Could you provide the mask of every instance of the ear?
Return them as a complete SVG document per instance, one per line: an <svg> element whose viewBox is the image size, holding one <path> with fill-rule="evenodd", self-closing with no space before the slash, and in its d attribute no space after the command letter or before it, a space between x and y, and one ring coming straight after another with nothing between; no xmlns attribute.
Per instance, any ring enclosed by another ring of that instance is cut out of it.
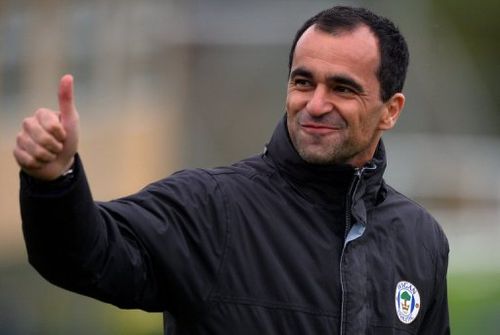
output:
<svg viewBox="0 0 500 335"><path fill-rule="evenodd" d="M384 131L387 130L392 129L395 125L405 104L405 96L401 93L396 93L386 102L383 104L385 105L383 114L380 120L379 129Z"/></svg>

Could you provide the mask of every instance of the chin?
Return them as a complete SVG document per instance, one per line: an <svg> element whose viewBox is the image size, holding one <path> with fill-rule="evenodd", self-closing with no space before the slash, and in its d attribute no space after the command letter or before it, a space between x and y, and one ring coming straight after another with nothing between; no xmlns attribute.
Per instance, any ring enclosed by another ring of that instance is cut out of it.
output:
<svg viewBox="0 0 500 335"><path fill-rule="evenodd" d="M328 154L323 153L313 152L309 150L298 150L298 152L301 158L308 163L318 165L329 165L334 164L336 160L334 155Z"/></svg>

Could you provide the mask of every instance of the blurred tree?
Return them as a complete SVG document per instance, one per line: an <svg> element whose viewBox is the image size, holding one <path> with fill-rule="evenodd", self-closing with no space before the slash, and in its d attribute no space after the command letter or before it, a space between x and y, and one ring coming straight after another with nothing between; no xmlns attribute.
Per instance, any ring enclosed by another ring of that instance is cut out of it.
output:
<svg viewBox="0 0 500 335"><path fill-rule="evenodd" d="M500 67L498 60L500 57L500 31L498 28L498 17L500 13L500 2L496 0L483 0L479 3L466 0L436 0L430 2L438 16L446 19L458 33L462 41L464 46L470 54L477 72L483 79L495 105L494 110L489 111L488 117L489 117L488 123L493 123L497 126L488 129L497 129L496 134L500 134L500 114L496 112L500 109L500 86L497 82L500 75Z"/></svg>

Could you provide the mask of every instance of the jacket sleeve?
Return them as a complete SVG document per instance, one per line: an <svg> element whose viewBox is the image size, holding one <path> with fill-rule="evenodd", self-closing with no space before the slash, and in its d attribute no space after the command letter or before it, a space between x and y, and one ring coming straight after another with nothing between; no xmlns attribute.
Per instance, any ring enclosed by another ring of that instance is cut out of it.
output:
<svg viewBox="0 0 500 335"><path fill-rule="evenodd" d="M215 278L218 265L223 252L226 232L226 218L222 195L214 179L202 170L184 171L150 185L136 194L109 202L94 202L80 161L77 157L72 181L41 183L21 173L21 183L20 198L23 229L29 261L42 276L58 286L125 308L139 308L150 311L161 311L167 309L174 313L205 299Z"/></svg>
<svg viewBox="0 0 500 335"><path fill-rule="evenodd" d="M439 239L438 237L439 244L436 261L436 275L434 289L434 297L428 310L425 315L418 333L424 335L446 335L450 334L449 315L447 293L447 271L448 265L449 245L446 236L439 226L436 223L436 228L438 232Z"/></svg>

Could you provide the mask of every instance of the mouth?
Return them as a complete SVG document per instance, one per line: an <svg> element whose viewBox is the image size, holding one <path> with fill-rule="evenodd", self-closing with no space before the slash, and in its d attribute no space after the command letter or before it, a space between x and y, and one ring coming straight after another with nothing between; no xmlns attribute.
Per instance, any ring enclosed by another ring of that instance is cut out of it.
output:
<svg viewBox="0 0 500 335"><path fill-rule="evenodd" d="M340 126L334 126L320 123L306 122L308 123L303 123L299 124L301 129L305 132L314 135L324 135L332 133L338 131L339 131L343 128Z"/></svg>

